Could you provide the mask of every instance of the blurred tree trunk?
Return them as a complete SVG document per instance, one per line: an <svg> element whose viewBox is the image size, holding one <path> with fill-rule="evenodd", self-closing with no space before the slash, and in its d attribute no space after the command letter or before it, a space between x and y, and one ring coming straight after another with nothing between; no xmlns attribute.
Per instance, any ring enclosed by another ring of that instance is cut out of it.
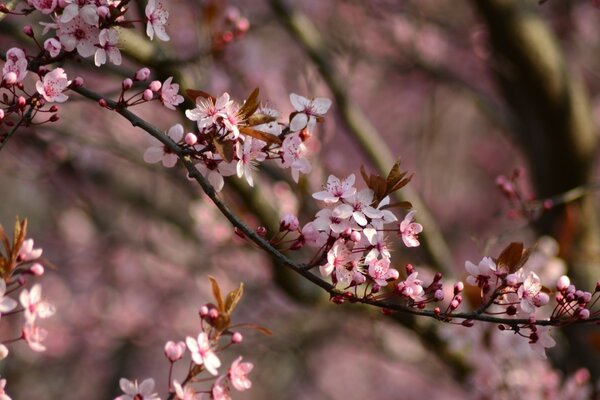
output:
<svg viewBox="0 0 600 400"><path fill-rule="evenodd" d="M594 129L592 113L587 96L579 77L568 68L556 39L537 12L537 2L521 0L472 0L487 26L492 50L491 67L507 108L513 113L514 138L521 146L528 160L533 182L538 198L547 198L590 183L593 178L597 141ZM587 195L574 202L554 207L535 224L541 234L548 234L556 238L561 246L561 256L568 262L570 275L581 289L593 290L596 281L600 276L599 259L600 233L597 206L593 196ZM592 350L592 339L599 332L590 325L579 329L570 329L566 331L571 347L571 355L591 370L594 378L600 377L600 366L597 362L598 352Z"/></svg>

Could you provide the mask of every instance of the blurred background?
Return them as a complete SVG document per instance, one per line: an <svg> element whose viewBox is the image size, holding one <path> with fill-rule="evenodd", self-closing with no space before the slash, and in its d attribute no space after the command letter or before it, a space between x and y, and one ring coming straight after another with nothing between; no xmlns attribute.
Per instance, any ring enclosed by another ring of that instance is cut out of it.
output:
<svg viewBox="0 0 600 400"><path fill-rule="evenodd" d="M465 277L464 262L497 255L509 242L520 241L536 248L530 266L549 284L567 270L581 289L592 290L600 274L600 232L595 158L600 111L600 11L591 0L550 0L544 3L522 0L389 0L269 1L169 0L169 43L147 42L144 23L120 33L124 64L96 70L89 59L64 65L69 77L81 75L89 88L107 95L119 95L121 80L146 65L159 80L172 76L183 88L201 89L216 95L227 92L240 102L258 85L263 102L285 114L292 111L289 93L333 98L333 106L308 143L314 170L297 186L282 169L265 167L257 177L254 190L235 177L227 180L223 197L252 227L265 226L275 234L280 216L296 212L303 224L313 219L316 208L311 196L331 175L346 176L361 167L385 174L397 157L416 176L402 195L413 203L424 229L422 247L408 250L394 241L393 262L398 269L411 262L428 277L441 270L449 283ZM0 154L0 223L11 228L16 215L29 218L29 234L56 268L48 268L43 280L46 297L57 306L57 314L43 324L49 331L47 353L34 353L18 342L0 368L13 399L110 399L119 394L118 378L154 378L164 398L169 364L163 355L164 342L198 334L198 307L211 300L207 276L214 276L227 291L244 281L246 292L233 321L259 323L275 332L271 338L249 330L238 350L255 365L252 390L232 394L235 399L547 399L589 399L600 374L598 328L554 330L558 343L547 361L535 359L525 340L482 324L471 328L448 326L401 316L384 317L375 309L330 303L324 294L233 234L232 228L180 168L168 169L144 163L141 156L151 142L148 135L107 111L73 93L60 111L60 122L19 130ZM550 198L578 188L574 201L558 203L545 213L536 208L527 219L516 201L507 199L496 184L497 175L511 177L517 167L522 172L516 183L525 200ZM189 102L177 112L152 103L132 110L163 130L178 122L194 127L182 114ZM25 19L12 16L0 22L1 48L32 45L20 32ZM142 16L146 1L131 1L130 6ZM226 365L238 355L231 350L224 359Z"/></svg>

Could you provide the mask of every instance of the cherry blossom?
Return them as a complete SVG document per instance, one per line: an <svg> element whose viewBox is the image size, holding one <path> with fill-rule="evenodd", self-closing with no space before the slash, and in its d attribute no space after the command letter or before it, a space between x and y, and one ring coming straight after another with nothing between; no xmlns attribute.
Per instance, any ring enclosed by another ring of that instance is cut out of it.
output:
<svg viewBox="0 0 600 400"><path fill-rule="evenodd" d="M336 203L341 198L348 198L356 193L356 188L352 187L355 181L355 175L353 174L342 180L330 174L324 191L317 192L312 195L313 198L323 201L326 203Z"/></svg>
<svg viewBox="0 0 600 400"><path fill-rule="evenodd" d="M50 57L57 57L60 53L62 46L60 42L55 38L48 38L44 43L44 49L49 52Z"/></svg>
<svg viewBox="0 0 600 400"><path fill-rule="evenodd" d="M422 232L423 228L421 224L414 222L412 222L416 211L411 211L405 216L404 220L400 223L399 228L399 232L406 247L419 247L420 243L417 235Z"/></svg>
<svg viewBox="0 0 600 400"><path fill-rule="evenodd" d="M399 273L396 269L390 268L390 261L387 257L379 260L375 259L370 261L368 269L368 273L371 278L380 286L386 286L388 281L398 279ZM411 287L417 287L413 282ZM409 297L413 297L411 295L407 294ZM423 287L419 286L422 290Z"/></svg>
<svg viewBox="0 0 600 400"><path fill-rule="evenodd" d="M24 309L24 315L28 323L33 323L37 317L44 319L54 315L55 311L54 306L42 299L41 292L42 288L40 284L34 284L30 291L25 289L20 293L19 300Z"/></svg>
<svg viewBox="0 0 600 400"><path fill-rule="evenodd" d="M163 166L169 168L174 167L177 162L178 158L176 154L172 152L170 148L165 145L156 138L153 145L145 151L143 158L146 163L155 163L162 162ZM179 143L183 139L184 131L182 124L176 124L168 130L167 134L175 143Z"/></svg>
<svg viewBox="0 0 600 400"><path fill-rule="evenodd" d="M22 244L18 254L18 261L30 261L39 258L42 254L43 250L41 248L33 249L34 243L33 239L25 239Z"/></svg>
<svg viewBox="0 0 600 400"><path fill-rule="evenodd" d="M5 64L3 68L3 79L6 83L10 84L14 84L22 82L25 77L27 73L27 68L28 64L25 53L22 49L18 48L10 48L6 54L6 60Z"/></svg>
<svg viewBox="0 0 600 400"><path fill-rule="evenodd" d="M530 314L535 313L535 307L538 307L547 303L549 299L547 294L541 292L542 286L540 279L535 272L530 272L526 279L524 280L522 285L518 289L517 293L520 299L520 306L522 310Z"/></svg>
<svg viewBox="0 0 600 400"><path fill-rule="evenodd" d="M224 381L226 376L224 375L216 380L213 385L211 389L211 400L231 400L231 397L229 395L229 391Z"/></svg>
<svg viewBox="0 0 600 400"><path fill-rule="evenodd" d="M100 29L85 22L81 16L77 16L66 23L58 23L58 37L65 50L70 52L76 49L79 54L83 57L91 57L96 51L96 46L100 33Z"/></svg>
<svg viewBox="0 0 600 400"><path fill-rule="evenodd" d="M290 122L290 131L295 132L302 130L306 127L310 133L312 132L316 123L317 117L322 117L327 112L331 105L331 100L326 98L318 98L311 100L293 93L290 96L290 100L297 113L292 118Z"/></svg>
<svg viewBox="0 0 600 400"><path fill-rule="evenodd" d="M49 102L56 102L60 103L65 102L69 97L63 93L71 83L65 72L62 68L56 68L45 75L42 81L37 81L36 86L37 92L44 97L45 100Z"/></svg>
<svg viewBox="0 0 600 400"><path fill-rule="evenodd" d="M477 266L469 261L465 261L465 267L467 271L470 275L466 279L467 283L473 286L477 286L482 287L487 284L489 279L493 276L495 276L496 269L496 265L492 259L488 257L484 257Z"/></svg>
<svg viewBox="0 0 600 400"><path fill-rule="evenodd" d="M77 17L81 17L86 24L94 26L98 26L99 18L96 5L88 3L87 1L77 0L65 0L66 3L70 3L63 9L63 12L59 20L60 23L67 23Z"/></svg>
<svg viewBox="0 0 600 400"><path fill-rule="evenodd" d="M108 29L103 29L99 35L99 44L95 54L95 64L97 67L106 63L107 57L114 65L120 65L122 61L121 54L117 46L119 39L119 34L115 29L112 28Z"/></svg>
<svg viewBox="0 0 600 400"><path fill-rule="evenodd" d="M163 41L169 41L170 37L166 32L165 27L169 14L165 9L162 0L149 0L146 6L145 11L147 22L146 34L152 41L156 33L157 38Z"/></svg>
<svg viewBox="0 0 600 400"><path fill-rule="evenodd" d="M160 400L157 394L152 392L154 391L155 383L152 378L144 379L139 386L137 380L132 382L122 377L119 382L121 390L124 392L124 395L119 396L114 400Z"/></svg>
<svg viewBox="0 0 600 400"><path fill-rule="evenodd" d="M273 119L273 121L261 124L254 126L254 130L255 129L262 132L268 133L275 136L279 136L282 132L282 126L276 121L279 116L278 111L270 108L263 107L255 112L259 115L263 115L269 117Z"/></svg>
<svg viewBox="0 0 600 400"><path fill-rule="evenodd" d="M35 325L31 323L26 323L23 328L22 332L23 338L27 343L30 348L34 351L38 352L42 352L46 350L46 347L42 343L46 338L48 334L46 330Z"/></svg>
<svg viewBox="0 0 600 400"><path fill-rule="evenodd" d="M335 271L334 278L343 283L350 283L354 277L354 274L349 275L347 267L349 266L351 272L354 272L355 265L361 258L361 253L353 253L347 246L343 239L338 239L327 253L327 263L319 267L320 272L322 276L329 276Z"/></svg>
<svg viewBox="0 0 600 400"><path fill-rule="evenodd" d="M186 339L186 343L195 364L204 366L207 371L213 375L218 375L217 369L221 366L221 362L214 352L212 351L208 336L205 332L201 332L196 339L188 336Z"/></svg>
<svg viewBox="0 0 600 400"><path fill-rule="evenodd" d="M385 236L383 232L372 227L368 227L363 230L363 242L367 248L371 248L365 257L365 261L367 264L371 262L370 261L381 257L389 259L391 255L387 246L385 242Z"/></svg>
<svg viewBox="0 0 600 400"><path fill-rule="evenodd" d="M253 182L252 171L256 162L261 162L265 160L267 155L261 151L264 147L266 143L258 139L255 139L251 137L245 137L243 144L236 147L236 155L238 159L236 167L237 176L240 178L244 175L248 183L252 188Z"/></svg>
<svg viewBox="0 0 600 400"><path fill-rule="evenodd" d="M11 400L11 397L8 396L5 391L5 387L7 382L6 379L0 379L0 400Z"/></svg>
<svg viewBox="0 0 600 400"><path fill-rule="evenodd" d="M186 347L184 342L180 341L176 343L172 341L168 341L165 345L164 351L165 355L169 360L169 361L174 362L182 358L184 352Z"/></svg>
<svg viewBox="0 0 600 400"><path fill-rule="evenodd" d="M383 213L381 211L369 206L373 201L374 192L370 189L364 189L346 199L347 203L337 206L336 209L340 214L342 218L347 218L351 216L360 226L364 226L368 224L367 218L378 219L383 217Z"/></svg>
<svg viewBox="0 0 600 400"><path fill-rule="evenodd" d="M196 107L185 112L187 118L197 122L198 128L200 130L212 124L216 123L219 117L232 102L228 93L224 93L215 101L211 98L207 99L200 97L196 98Z"/></svg>
<svg viewBox="0 0 600 400"><path fill-rule="evenodd" d="M5 297L7 287L5 281L2 279L0 279L0 315L4 313L6 313L12 311L18 304L15 300L9 297Z"/></svg>
<svg viewBox="0 0 600 400"><path fill-rule="evenodd" d="M284 168L292 168L292 177L297 184L300 172L306 174L311 171L311 166L307 159L304 156L306 152L306 148L298 133L287 135L283 142L281 155L282 157L282 162L281 166Z"/></svg>
<svg viewBox="0 0 600 400"><path fill-rule="evenodd" d="M549 327L540 326L536 327L536 331L531 333L529 345L532 350L539 358L543 359L547 358L545 351L545 349L554 347L556 345L556 341L550 336L550 332Z"/></svg>
<svg viewBox="0 0 600 400"><path fill-rule="evenodd" d="M336 208L332 209L324 209L317 212L316 217L314 221L314 225L317 230L325 232L341 233L352 226L350 221L346 217L345 218L339 209Z"/></svg>
<svg viewBox="0 0 600 400"><path fill-rule="evenodd" d="M161 90L161 100L164 106L169 109L174 110L177 105L181 104L184 100L183 96L178 94L179 90L179 84L172 84L172 77L168 77L162 85Z"/></svg>
<svg viewBox="0 0 600 400"><path fill-rule="evenodd" d="M177 380L173 380L173 387L175 391L176 398L182 400L199 400L203 398L202 394L197 392L189 385L182 386Z"/></svg>
<svg viewBox="0 0 600 400"><path fill-rule="evenodd" d="M417 279L418 273L416 271L411 273L405 281L400 282L396 285L396 289L399 293L412 299L416 301L421 300L423 295L424 291L421 280Z"/></svg>
<svg viewBox="0 0 600 400"><path fill-rule="evenodd" d="M234 388L239 391L244 391L250 389L252 385L251 381L249 380L247 376L253 368L253 364L249 362L241 362L242 358L241 356L234 360L228 372L230 381Z"/></svg>
<svg viewBox="0 0 600 400"><path fill-rule="evenodd" d="M239 113L240 108L239 104L233 102L229 102L219 114L218 122L224 127L228 134L231 133L230 138L234 140L238 138L240 134L238 125L242 122L241 117Z"/></svg>
<svg viewBox="0 0 600 400"><path fill-rule="evenodd" d="M215 189L217 191L221 191L224 186L224 176L231 176L237 173L237 163L235 162L228 163L222 160L219 155L217 155L210 153L206 153L206 160L195 165L196 169L204 176Z"/></svg>
<svg viewBox="0 0 600 400"><path fill-rule="evenodd" d="M28 0L28 4L32 6L39 11L47 15L52 13L55 9L57 5L57 0Z"/></svg>

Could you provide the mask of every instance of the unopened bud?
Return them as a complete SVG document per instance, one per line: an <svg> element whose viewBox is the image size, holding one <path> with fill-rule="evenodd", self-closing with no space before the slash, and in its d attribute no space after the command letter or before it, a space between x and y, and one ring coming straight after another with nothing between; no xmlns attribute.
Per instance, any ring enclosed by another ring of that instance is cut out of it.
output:
<svg viewBox="0 0 600 400"><path fill-rule="evenodd" d="M127 78L122 81L122 89L124 90L128 90L132 87L133 83L133 81L129 78Z"/></svg>
<svg viewBox="0 0 600 400"><path fill-rule="evenodd" d="M0 122L3 118L4 120L5 114L5 113L3 109L0 109Z"/></svg>
<svg viewBox="0 0 600 400"><path fill-rule="evenodd" d="M262 226L259 226L256 230L257 234L262 237L265 237L267 233L267 231L266 227Z"/></svg>
<svg viewBox="0 0 600 400"><path fill-rule="evenodd" d="M576 313L579 319L584 320L585 320L589 319L590 315L590 310L586 308L579 308L577 313Z"/></svg>
<svg viewBox="0 0 600 400"><path fill-rule="evenodd" d="M361 239L361 233L357 231L353 231L351 235L350 236L350 240L355 243L359 242Z"/></svg>
<svg viewBox="0 0 600 400"><path fill-rule="evenodd" d="M237 21L236 28L237 32L235 33L239 34L237 35L246 33L249 29L250 27L250 23L248 20L248 19L242 17Z"/></svg>
<svg viewBox="0 0 600 400"><path fill-rule="evenodd" d="M34 37L34 33L32 27L29 25L25 25L23 28L23 33L28 36L30 37Z"/></svg>
<svg viewBox="0 0 600 400"><path fill-rule="evenodd" d="M562 276L558 278L556 285L557 289L560 291L565 291L570 285L570 280L568 276L564 275L562 275Z"/></svg>
<svg viewBox="0 0 600 400"><path fill-rule="evenodd" d="M19 96L17 100L17 106L22 110L24 109L27 103L27 102L24 96Z"/></svg>
<svg viewBox="0 0 600 400"><path fill-rule="evenodd" d="M8 347L3 344L0 344L0 360L1 360L7 357L9 353Z"/></svg>
<svg viewBox="0 0 600 400"><path fill-rule="evenodd" d="M342 296L336 295L331 298L331 301L336 304L342 304L346 301L345 300Z"/></svg>
<svg viewBox="0 0 600 400"><path fill-rule="evenodd" d="M437 301L442 301L444 298L444 294L443 290L439 289L434 292L434 299Z"/></svg>
<svg viewBox="0 0 600 400"><path fill-rule="evenodd" d="M103 19L109 16L110 15L110 11L108 7L106 6L99 6L96 11L98 16Z"/></svg>
<svg viewBox="0 0 600 400"><path fill-rule="evenodd" d="M56 113L59 109L56 105L52 105L49 110L49 112L54 113Z"/></svg>
<svg viewBox="0 0 600 400"><path fill-rule="evenodd" d="M374 294L378 293L380 291L381 287L381 286L375 283L372 288L371 293Z"/></svg>
<svg viewBox="0 0 600 400"><path fill-rule="evenodd" d="M441 310L440 307L435 307L433 310L435 315L439 315L438 316L441 314Z"/></svg>
<svg viewBox="0 0 600 400"><path fill-rule="evenodd" d="M102 98L102 99L99 100L98 103L101 107L106 108L107 106L107 104L106 100Z"/></svg>
<svg viewBox="0 0 600 400"><path fill-rule="evenodd" d="M44 267L39 263L34 263L30 268L29 270L33 275L38 276L42 276L44 273Z"/></svg>
<svg viewBox="0 0 600 400"><path fill-rule="evenodd" d="M197 143L198 139L196 135L194 133L190 132L186 134L184 138L185 143L190 146L193 146Z"/></svg>
<svg viewBox="0 0 600 400"><path fill-rule="evenodd" d="M309 139L311 135L307 128L305 128L301 130L299 136L300 138L303 142Z"/></svg>
<svg viewBox="0 0 600 400"><path fill-rule="evenodd" d="M541 292L534 296L533 301L535 306L540 307L547 304L549 301L549 295L543 292Z"/></svg>
<svg viewBox="0 0 600 400"><path fill-rule="evenodd" d="M463 320L461 324L466 327L472 327L474 325L474 321L472 320Z"/></svg>
<svg viewBox="0 0 600 400"><path fill-rule="evenodd" d="M517 312L517 308L513 305L509 305L506 310L507 315L512 316L516 314Z"/></svg>
<svg viewBox="0 0 600 400"><path fill-rule="evenodd" d="M451 301L450 306L451 310L455 310L460 306L460 302L455 299Z"/></svg>
<svg viewBox="0 0 600 400"><path fill-rule="evenodd" d="M143 92L143 96L142 96L145 101L149 101L153 99L153 92L149 89L147 89Z"/></svg>
<svg viewBox="0 0 600 400"><path fill-rule="evenodd" d="M72 88L77 88L83 86L84 83L84 79L82 77L78 76L72 82L70 86Z"/></svg>
<svg viewBox="0 0 600 400"><path fill-rule="evenodd" d="M152 81L147 88L153 92L157 92L161 89L162 85L162 84L160 81L157 80L153 81Z"/></svg>
<svg viewBox="0 0 600 400"><path fill-rule="evenodd" d="M52 114L50 118L49 119L50 122L57 122L60 118L58 114Z"/></svg>
<svg viewBox="0 0 600 400"><path fill-rule="evenodd" d="M506 285L512 287L516 286L518 284L519 280L518 276L515 274L510 274L506 276L505 281L506 281Z"/></svg>
<svg viewBox="0 0 600 400"><path fill-rule="evenodd" d="M150 70L147 68L145 67L138 70L135 75L135 79L139 81L143 81L149 78L150 74Z"/></svg>
<svg viewBox="0 0 600 400"><path fill-rule="evenodd" d="M234 39L234 35L233 32L229 31L225 31L221 36L221 40L225 43L229 43Z"/></svg>
<svg viewBox="0 0 600 400"><path fill-rule="evenodd" d="M433 279L433 282L439 282L442 278L443 276L441 272L436 272Z"/></svg>
<svg viewBox="0 0 600 400"><path fill-rule="evenodd" d="M237 344L241 343L243 341L243 337L241 333L239 332L234 332L231 339L232 343Z"/></svg>
<svg viewBox="0 0 600 400"><path fill-rule="evenodd" d="M405 268L406 270L407 275L411 275L414 271L414 266L413 268L412 264L407 264Z"/></svg>
<svg viewBox="0 0 600 400"><path fill-rule="evenodd" d="M208 313L208 317L213 320L216 320L219 316L219 311L215 308L211 308Z"/></svg>
<svg viewBox="0 0 600 400"><path fill-rule="evenodd" d="M205 305L200 308L199 314L201 318L205 318L208 315L209 311L208 307Z"/></svg>
<svg viewBox="0 0 600 400"><path fill-rule="evenodd" d="M185 351L186 347L185 343L181 341L177 343L172 341L168 341L165 345L164 352L165 356L169 359L170 362L174 362L182 358Z"/></svg>

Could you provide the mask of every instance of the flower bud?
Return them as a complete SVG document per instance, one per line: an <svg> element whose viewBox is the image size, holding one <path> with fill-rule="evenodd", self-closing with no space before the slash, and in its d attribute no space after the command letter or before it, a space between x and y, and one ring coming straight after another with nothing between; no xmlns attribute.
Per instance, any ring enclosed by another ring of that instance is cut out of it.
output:
<svg viewBox="0 0 600 400"><path fill-rule="evenodd" d="M287 214L281 219L280 224L280 231L294 231L298 229L299 227L299 223L298 219L295 215L291 214Z"/></svg>
<svg viewBox="0 0 600 400"><path fill-rule="evenodd" d="M208 313L208 317L213 320L216 320L219 316L219 311L215 308L211 308Z"/></svg>
<svg viewBox="0 0 600 400"><path fill-rule="evenodd" d="M543 292L541 292L534 296L533 301L533 302L536 307L540 307L547 304L549 301L549 295Z"/></svg>
<svg viewBox="0 0 600 400"><path fill-rule="evenodd" d="M0 109L0 122L3 118L4 120L5 114L5 113L3 109Z"/></svg>
<svg viewBox="0 0 600 400"><path fill-rule="evenodd" d="M583 292L583 295L581 296L581 300L585 303L587 304L588 303L591 301L592 295L590 292Z"/></svg>
<svg viewBox="0 0 600 400"><path fill-rule="evenodd" d="M8 347L3 344L0 344L0 360L1 360L7 357L9 353Z"/></svg>
<svg viewBox="0 0 600 400"><path fill-rule="evenodd" d="M138 70L135 75L135 80L139 81L143 81L148 79L150 75L150 70L147 68L145 67Z"/></svg>
<svg viewBox="0 0 600 400"><path fill-rule="evenodd" d="M303 142L307 140L311 137L311 133L309 132L307 128L305 128L301 130L299 136L300 138Z"/></svg>
<svg viewBox="0 0 600 400"><path fill-rule="evenodd" d="M437 301L442 301L444 298L444 294L443 290L439 289L434 292L434 299Z"/></svg>
<svg viewBox="0 0 600 400"><path fill-rule="evenodd" d="M359 242L361 239L361 233L357 231L353 231L350 236L350 240L355 243Z"/></svg>
<svg viewBox="0 0 600 400"><path fill-rule="evenodd" d="M129 78L127 78L122 81L122 88L125 92L125 90L129 90L132 86L133 85L133 81Z"/></svg>
<svg viewBox="0 0 600 400"><path fill-rule="evenodd" d="M181 342L176 343L172 341L168 341L165 345L164 352L165 356L169 359L170 362L174 362L182 358L185 351L186 346L184 342L180 341Z"/></svg>
<svg viewBox="0 0 600 400"><path fill-rule="evenodd" d="M58 106L54 105L52 105L49 110L49 112L54 113L55 113L59 110Z"/></svg>
<svg viewBox="0 0 600 400"><path fill-rule="evenodd" d="M152 92L157 92L161 89L162 85L162 84L160 81L156 80L150 83L148 87Z"/></svg>
<svg viewBox="0 0 600 400"><path fill-rule="evenodd" d="M234 332L231 339L232 343L237 344L241 343L243 341L243 337L241 333L239 332Z"/></svg>
<svg viewBox="0 0 600 400"><path fill-rule="evenodd" d="M589 319L590 315L590 310L586 308L579 308L576 313L577 317L582 320L585 320Z"/></svg>
<svg viewBox="0 0 600 400"><path fill-rule="evenodd" d="M29 270L33 275L38 276L42 276L44 273L44 267L39 263L34 263L30 268Z"/></svg>
<svg viewBox="0 0 600 400"><path fill-rule="evenodd" d="M559 277L556 284L556 288L560 291L565 291L570 285L570 280L568 276L564 275L560 277Z"/></svg>
<svg viewBox="0 0 600 400"><path fill-rule="evenodd" d="M381 286L375 283L372 288L371 293L374 294L378 293L381 289Z"/></svg>
<svg viewBox="0 0 600 400"><path fill-rule="evenodd" d="M460 293L464 290L464 284L461 280L454 285L454 295L456 295Z"/></svg>
<svg viewBox="0 0 600 400"><path fill-rule="evenodd" d="M196 135L194 133L190 132L186 134L184 138L185 143L190 146L193 146L197 143L198 139Z"/></svg>
<svg viewBox="0 0 600 400"><path fill-rule="evenodd" d="M460 302L455 299L451 301L450 306L451 310L455 310L460 306Z"/></svg>
<svg viewBox="0 0 600 400"><path fill-rule="evenodd" d="M103 19L109 16L110 15L110 11L108 7L106 6L99 6L96 11L98 16L102 19Z"/></svg>
<svg viewBox="0 0 600 400"><path fill-rule="evenodd" d="M146 89L143 93L143 96L142 96L145 101L149 101L153 99L153 93L150 89Z"/></svg>
<svg viewBox="0 0 600 400"><path fill-rule="evenodd" d="M23 33L28 36L30 37L34 37L34 33L32 27L29 25L25 25L23 28Z"/></svg>
<svg viewBox="0 0 600 400"><path fill-rule="evenodd" d="M412 264L407 264L405 268L406 270L407 275L411 275L414 271L414 266L413 268Z"/></svg>
<svg viewBox="0 0 600 400"><path fill-rule="evenodd" d="M84 80L82 77L78 76L71 82L70 88L77 88L83 86L84 82Z"/></svg>
<svg viewBox="0 0 600 400"><path fill-rule="evenodd" d="M435 307L433 310L434 314L439 316L441 314L441 310L440 307Z"/></svg>
<svg viewBox="0 0 600 400"><path fill-rule="evenodd" d="M461 324L466 327L472 327L474 325L474 321L472 320L463 320Z"/></svg>
<svg viewBox="0 0 600 400"><path fill-rule="evenodd" d="M199 314L201 318L205 318L208 315L209 311L208 307L205 305L200 308Z"/></svg>
<svg viewBox="0 0 600 400"><path fill-rule="evenodd" d="M257 234L262 237L265 237L267 233L267 229L263 226L259 226L256 230Z"/></svg>
<svg viewBox="0 0 600 400"><path fill-rule="evenodd" d="M50 122L57 122L60 118L58 114L52 114L50 118L49 119Z"/></svg>
<svg viewBox="0 0 600 400"><path fill-rule="evenodd" d="M513 305L509 305L506 310L507 315L512 316L516 314L517 312L517 308Z"/></svg>
<svg viewBox="0 0 600 400"><path fill-rule="evenodd" d="M17 106L22 110L24 109L27 103L27 102L24 96L19 96L17 100Z"/></svg>
<svg viewBox="0 0 600 400"><path fill-rule="evenodd" d="M238 35L246 33L248 31L250 27L250 23L247 19L242 17L237 21L236 26L237 33Z"/></svg>
<svg viewBox="0 0 600 400"><path fill-rule="evenodd" d="M99 100L98 103L101 107L106 108L107 106L107 104L106 100L102 98L102 99Z"/></svg>
<svg viewBox="0 0 600 400"><path fill-rule="evenodd" d="M4 75L4 82L9 85L16 83L17 79L17 74L14 72L10 71Z"/></svg>
<svg viewBox="0 0 600 400"><path fill-rule="evenodd" d="M519 281L519 279L517 275L515 274L510 274L506 276L505 281L507 286L513 287L517 285Z"/></svg>

